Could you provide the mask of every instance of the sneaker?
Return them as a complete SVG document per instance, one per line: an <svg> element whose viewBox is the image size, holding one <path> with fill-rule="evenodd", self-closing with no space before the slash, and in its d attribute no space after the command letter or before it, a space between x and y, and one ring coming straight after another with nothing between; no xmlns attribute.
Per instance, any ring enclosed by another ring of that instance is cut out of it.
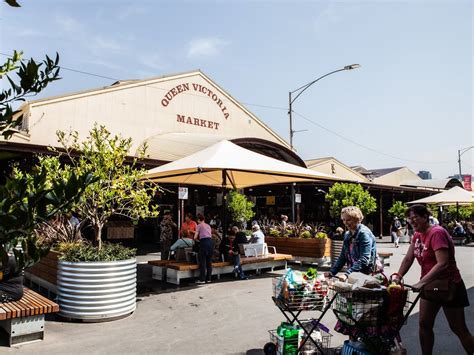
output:
<svg viewBox="0 0 474 355"><path fill-rule="evenodd" d="M194 282L196 283L194 284L204 284L205 282L206 281L198 280Z"/></svg>
<svg viewBox="0 0 474 355"><path fill-rule="evenodd" d="M213 281L209 280L206 280L205 283L211 283Z"/></svg>

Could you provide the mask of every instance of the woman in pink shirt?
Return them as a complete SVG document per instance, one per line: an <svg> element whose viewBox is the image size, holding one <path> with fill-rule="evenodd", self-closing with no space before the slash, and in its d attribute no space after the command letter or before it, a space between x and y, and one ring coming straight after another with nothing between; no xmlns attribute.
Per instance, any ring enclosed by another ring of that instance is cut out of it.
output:
<svg viewBox="0 0 474 355"><path fill-rule="evenodd" d="M423 355L432 354L434 342L433 326L438 312L442 307L451 329L459 338L464 348L468 354L474 354L474 339L466 325L464 307L469 307L469 302L466 289L456 264L454 245L451 237L445 229L437 225L430 225L429 221L430 213L424 205L414 205L408 209L406 215L409 222L415 230L410 246L402 262L398 272L402 276L407 273L416 258L421 267L421 278L413 287L421 291L425 285L436 280L451 280L455 290L453 299L448 302L437 302L425 299L422 294L420 301L419 320L419 337Z"/></svg>
<svg viewBox="0 0 474 355"><path fill-rule="evenodd" d="M196 228L194 239L199 241L199 257L200 275L199 280L195 283L210 283L212 278L212 257L213 253L214 245L212 238L212 234L211 227L205 221L204 217L200 214L198 217L198 224Z"/></svg>

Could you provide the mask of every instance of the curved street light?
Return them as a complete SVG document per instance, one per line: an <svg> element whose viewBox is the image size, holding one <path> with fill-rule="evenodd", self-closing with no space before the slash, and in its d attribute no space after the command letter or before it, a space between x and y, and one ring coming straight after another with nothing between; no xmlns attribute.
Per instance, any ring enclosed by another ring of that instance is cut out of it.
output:
<svg viewBox="0 0 474 355"><path fill-rule="evenodd" d="M338 72L356 69L362 66L359 64L352 64L343 67L343 68L330 72L302 86L295 90L289 92L289 108L288 112L289 116L290 134L290 148L293 152L293 137L295 133L304 131L306 130L293 130L292 117L292 105L304 91L317 82L322 79L328 76ZM292 216L292 221L295 222L295 184L291 184L291 194ZM295 92L297 94L293 99L292 96Z"/></svg>
<svg viewBox="0 0 474 355"><path fill-rule="evenodd" d="M461 181L462 182L463 182L463 178L461 170L461 156L468 151L473 148L474 148L474 146L469 146L469 147L462 149L458 150L458 159L459 173L459 177Z"/></svg>
<svg viewBox="0 0 474 355"><path fill-rule="evenodd" d="M317 82L322 79L328 76L338 72L356 69L362 66L358 64L352 64L346 66L342 68L328 73L302 86L295 90L289 92L289 110L288 110L290 126L290 147L293 151L293 139L294 133L301 132L293 130L292 117L292 105L304 91ZM293 99L292 94L299 92Z"/></svg>

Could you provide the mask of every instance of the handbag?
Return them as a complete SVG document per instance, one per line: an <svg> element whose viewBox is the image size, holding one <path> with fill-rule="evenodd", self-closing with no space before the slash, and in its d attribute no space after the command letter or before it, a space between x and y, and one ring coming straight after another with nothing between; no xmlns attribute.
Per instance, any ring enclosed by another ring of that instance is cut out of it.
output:
<svg viewBox="0 0 474 355"><path fill-rule="evenodd" d="M447 279L442 279L438 280L434 280L423 286L421 293L422 298L437 303L443 303L450 302L454 299L455 291L455 284Z"/></svg>

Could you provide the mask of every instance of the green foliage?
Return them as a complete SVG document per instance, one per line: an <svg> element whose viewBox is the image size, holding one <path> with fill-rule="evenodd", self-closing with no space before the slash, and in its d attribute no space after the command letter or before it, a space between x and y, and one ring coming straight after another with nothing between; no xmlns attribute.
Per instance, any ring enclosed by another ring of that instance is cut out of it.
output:
<svg viewBox="0 0 474 355"><path fill-rule="evenodd" d="M59 251L61 252L59 259L63 261L74 262L92 262L115 261L127 260L135 257L136 253L136 249L127 248L119 244L103 243L101 249L86 243L79 244L75 243L61 244Z"/></svg>
<svg viewBox="0 0 474 355"><path fill-rule="evenodd" d="M0 78L7 81L1 86L10 88L0 91L0 133L5 139L9 139L15 132L18 132L18 127L21 123L23 117L20 109L13 109L13 106L18 106L19 102L25 101L25 98L39 93L50 83L59 79L59 55L57 54L54 60L48 57L41 63L37 63L31 58L26 62L21 60L22 52L14 51L13 56L0 66ZM18 78L13 79L9 73L14 72Z"/></svg>
<svg viewBox="0 0 474 355"><path fill-rule="evenodd" d="M327 238L328 238L328 235L324 232L320 231L316 233L315 237L318 238L322 239Z"/></svg>
<svg viewBox="0 0 474 355"><path fill-rule="evenodd" d="M8 251L13 250L20 268L31 266L47 253L48 247L38 247L34 230L36 225L52 218L57 214L68 212L77 201L88 185L94 181L92 174L87 169L79 174L65 173L61 179L53 180L49 179L47 167L54 158L43 158L37 166L29 173L25 173L16 169L4 185L0 185L0 239L2 258ZM21 249L16 247L21 244Z"/></svg>
<svg viewBox="0 0 474 355"><path fill-rule="evenodd" d="M325 197L330 204L330 215L334 218L339 218L341 209L348 206L355 206L360 208L364 216L376 211L377 207L375 198L371 196L369 192L364 190L360 184L344 183L335 183L329 190Z"/></svg>
<svg viewBox="0 0 474 355"><path fill-rule="evenodd" d="M389 215L392 217L396 217L400 219L403 219L408 208L406 204L401 201L395 201L395 202L392 206L388 211Z"/></svg>
<svg viewBox="0 0 474 355"><path fill-rule="evenodd" d="M471 218L474 214L474 202L473 204L465 206L459 206L458 210L459 220L470 220ZM457 210L456 206L447 206L446 209L451 219L452 218L453 219L457 218Z"/></svg>
<svg viewBox="0 0 474 355"><path fill-rule="evenodd" d="M100 251L102 243L101 237L102 229L112 215L124 216L136 222L141 218L154 217L158 215L158 205L151 203L159 186L142 178L147 170L138 166L138 160L145 156L146 146L141 150L138 156L127 164L126 160L133 141L117 135L113 135L103 126L95 125L86 141L80 142L77 132L66 133L59 131L57 133L59 141L70 160L72 166L66 166L62 169L58 168L59 161L51 165L48 172L52 179L61 179L63 173L70 171L79 175L86 171L93 171L96 181L87 187L79 202L75 204L74 211L83 219L87 220L94 229L96 243ZM81 155L77 156L74 152L80 151Z"/></svg>
<svg viewBox="0 0 474 355"><path fill-rule="evenodd" d="M227 207L229 211L234 222L241 223L249 220L256 215L253 209L255 205L253 202L247 200L246 196L240 193L236 190L231 190L229 193Z"/></svg>
<svg viewBox="0 0 474 355"><path fill-rule="evenodd" d="M306 230L307 231L303 231L299 236L300 238L307 239L312 237L312 235L310 231Z"/></svg>

